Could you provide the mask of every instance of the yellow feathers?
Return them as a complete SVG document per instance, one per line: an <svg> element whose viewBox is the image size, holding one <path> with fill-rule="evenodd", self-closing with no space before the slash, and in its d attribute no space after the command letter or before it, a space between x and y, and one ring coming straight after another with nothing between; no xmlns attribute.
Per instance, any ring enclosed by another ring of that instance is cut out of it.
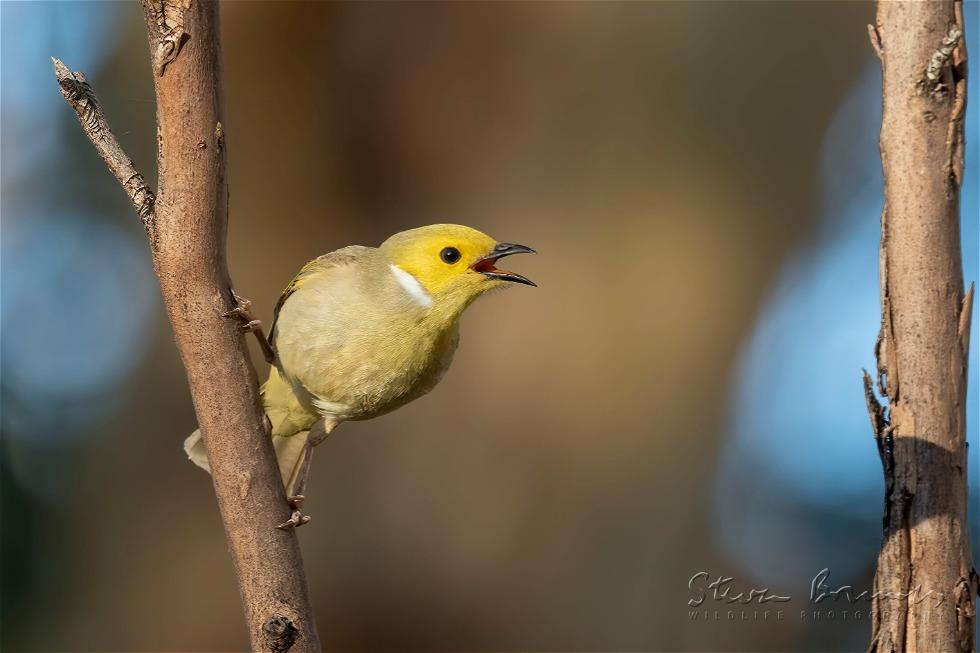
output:
<svg viewBox="0 0 980 653"><path fill-rule="evenodd" d="M480 284L486 283L486 278L478 274L467 274L468 267L479 258L492 251L497 242L484 234L468 227L456 225L432 225L394 234L380 246L381 252L396 266L415 277L428 293L435 295L444 295L453 286L463 286L475 295L479 295ZM459 254L458 258L446 257L440 255L444 250L455 250Z"/></svg>
<svg viewBox="0 0 980 653"><path fill-rule="evenodd" d="M342 421L366 419L388 412L432 390L450 364L458 342L458 319L465 308L484 292L510 282L535 285L523 276L496 268L495 261L511 254L533 252L529 247L498 242L476 230L461 225L433 225L395 234L378 248L350 246L322 256L306 264L286 288L277 303L270 341L278 359L261 391L264 408L271 423L274 442L283 470L309 460L309 449ZM307 434L316 425L323 430L306 445ZM193 450L192 438L188 440L189 455Z"/></svg>
<svg viewBox="0 0 980 653"><path fill-rule="evenodd" d="M261 386L261 394L266 414L270 421L273 437L289 437L301 431L309 430L318 417L315 412L311 411L298 400L292 386L281 378L277 368L273 366L270 370L268 381Z"/></svg>

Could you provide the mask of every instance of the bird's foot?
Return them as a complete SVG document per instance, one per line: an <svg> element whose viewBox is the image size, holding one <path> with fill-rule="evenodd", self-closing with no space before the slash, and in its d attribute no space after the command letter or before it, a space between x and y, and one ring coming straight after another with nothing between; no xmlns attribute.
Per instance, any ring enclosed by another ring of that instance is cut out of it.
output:
<svg viewBox="0 0 980 653"><path fill-rule="evenodd" d="M250 312L251 306L251 301L245 298L240 296L232 289L232 295L236 303L236 307L222 314L222 317L236 319L242 323L244 331L254 331L261 327L261 322L255 319Z"/></svg>
<svg viewBox="0 0 980 653"><path fill-rule="evenodd" d="M297 528L311 521L310 515L304 515L301 511L301 506L305 499L304 495L295 495L287 497L287 501L292 510L291 517L286 521L276 526L277 529L286 530L293 528Z"/></svg>
<svg viewBox="0 0 980 653"><path fill-rule="evenodd" d="M236 307L222 314L222 317L238 320L242 325L243 331L254 334L266 361L272 364L276 364L276 355L262 329L262 324L260 320L254 318L250 311L251 307L251 301L240 296L232 289L231 291Z"/></svg>

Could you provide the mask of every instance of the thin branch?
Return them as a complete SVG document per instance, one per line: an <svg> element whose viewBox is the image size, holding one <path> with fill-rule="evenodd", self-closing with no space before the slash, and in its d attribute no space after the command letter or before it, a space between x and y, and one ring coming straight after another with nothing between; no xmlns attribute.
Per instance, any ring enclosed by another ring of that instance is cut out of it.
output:
<svg viewBox="0 0 980 653"><path fill-rule="evenodd" d="M100 103L94 92L81 72L73 72L58 58L52 57L55 73L62 95L75 112L82 129L117 180L118 180L132 202L146 230L150 232L154 218L155 197L142 176L136 169L132 161L127 155L110 129Z"/></svg>

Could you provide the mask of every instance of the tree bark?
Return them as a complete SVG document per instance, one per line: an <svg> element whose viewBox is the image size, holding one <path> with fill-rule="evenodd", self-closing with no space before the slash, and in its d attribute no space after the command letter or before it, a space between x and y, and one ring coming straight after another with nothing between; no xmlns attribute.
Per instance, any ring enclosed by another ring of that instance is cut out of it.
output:
<svg viewBox="0 0 980 653"><path fill-rule="evenodd" d="M221 315L235 307L225 253L227 218L226 139L222 125L221 52L217 3L203 0L143 0L156 91L159 185L156 199L107 126L100 104L83 76L55 60L55 72L65 98L75 110L83 129L131 198L145 226L157 277L187 376L196 413L208 453L214 487L238 579L251 646L253 651L318 651L320 647L309 598L296 532L275 529L290 513L262 411L255 371L249 361L240 324Z"/></svg>
<svg viewBox="0 0 980 653"><path fill-rule="evenodd" d="M872 652L944 651L967 652L975 650L975 601L979 582L971 560L967 522L967 458L965 420L968 339L973 287L964 296L960 244L960 188L964 160L963 122L966 98L966 53L961 3L953 0L914 2L878 1L876 24L868 29L883 69L883 113L880 142L884 184L880 261L882 324L876 347L879 404L869 375L865 372L865 393L886 480L883 537L874 584Z"/></svg>

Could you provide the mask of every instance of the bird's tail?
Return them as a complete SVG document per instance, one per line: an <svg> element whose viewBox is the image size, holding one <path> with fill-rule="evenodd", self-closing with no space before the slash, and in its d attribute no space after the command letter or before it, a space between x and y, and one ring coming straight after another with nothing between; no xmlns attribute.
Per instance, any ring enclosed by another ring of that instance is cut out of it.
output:
<svg viewBox="0 0 980 653"><path fill-rule="evenodd" d="M200 429L197 429L189 436L184 440L184 450L190 460L199 467L210 473L211 471L206 449L201 434Z"/></svg>
<svg viewBox="0 0 980 653"><path fill-rule="evenodd" d="M301 457L310 432L308 430L299 432L287 437L273 436L272 440L281 474L285 485ZM196 465L210 473L211 471L206 449L199 428L184 440L184 449L189 459Z"/></svg>
<svg viewBox="0 0 980 653"><path fill-rule="evenodd" d="M305 407L297 398L290 384L280 375L276 366L272 366L268 380L261 388L263 407L272 429L272 441L284 482L288 481L303 453L304 446L309 438L311 428L320 416ZM205 446L200 431L196 429L184 442L184 450L193 463L210 473L210 467Z"/></svg>

